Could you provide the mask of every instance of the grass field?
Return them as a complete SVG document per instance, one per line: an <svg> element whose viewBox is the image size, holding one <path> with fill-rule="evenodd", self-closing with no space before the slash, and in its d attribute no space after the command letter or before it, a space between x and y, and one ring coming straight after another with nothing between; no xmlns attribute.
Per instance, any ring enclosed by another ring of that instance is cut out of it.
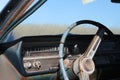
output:
<svg viewBox="0 0 120 80"><path fill-rule="evenodd" d="M53 25L49 24L51 25L47 24L43 24L45 25L21 25L15 28L13 32L14 36L18 38L18 37L25 36L41 35L52 35L61 34L65 32L65 31L68 27L68 25ZM79 26L75 28L69 33L78 34L94 34L96 32L97 28L93 27L85 27L81 26L80 28ZM116 34L120 34L120 29L111 28L112 31Z"/></svg>

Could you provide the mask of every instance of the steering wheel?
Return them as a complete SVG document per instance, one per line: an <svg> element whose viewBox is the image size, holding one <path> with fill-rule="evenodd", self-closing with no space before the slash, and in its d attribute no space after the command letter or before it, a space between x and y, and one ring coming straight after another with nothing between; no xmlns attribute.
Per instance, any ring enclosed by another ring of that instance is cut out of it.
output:
<svg viewBox="0 0 120 80"><path fill-rule="evenodd" d="M74 61L73 65L73 69L74 73L78 76L80 80L89 80L89 75L93 73L95 69L95 65L93 61L93 58L95 54L97 49L98 49L98 45L99 46L103 36L105 32L109 35L113 35L113 34L107 27L102 24L101 23L89 20L82 20L74 23L70 26L68 28L64 33L62 36L59 46L59 54L60 60L59 58L60 65L60 69L62 73L64 80L69 80L67 73L65 69L64 62L64 58L63 60L64 55L65 55L63 51L64 47L64 44L67 37L70 31L75 27L81 24L90 24L95 26L99 28L98 29L92 40L87 48L83 54L78 58Z"/></svg>

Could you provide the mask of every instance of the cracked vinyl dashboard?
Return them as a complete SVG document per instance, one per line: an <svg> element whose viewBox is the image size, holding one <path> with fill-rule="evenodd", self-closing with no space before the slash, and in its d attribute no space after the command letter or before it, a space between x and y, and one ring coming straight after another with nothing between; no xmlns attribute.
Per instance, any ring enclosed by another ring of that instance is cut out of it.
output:
<svg viewBox="0 0 120 80"><path fill-rule="evenodd" d="M45 74L57 72L59 69L59 45L61 37L61 35L56 35L52 36L36 36L24 37L19 40L16 44L5 51L5 54L15 67L19 72L25 76L31 75L35 75L39 73L40 74ZM120 61L120 46L119 48L120 40L119 42L120 37L118 36L114 36L116 37L111 39L109 36L104 36L104 39L98 49L94 59L96 67L96 68L107 67L105 70L107 70L110 65L113 66L119 66L120 64L119 59ZM66 40L64 48L65 58L71 61L71 62L75 60L79 55L83 53L89 44L93 36L91 35L69 35ZM114 68L116 69L118 68Z"/></svg>

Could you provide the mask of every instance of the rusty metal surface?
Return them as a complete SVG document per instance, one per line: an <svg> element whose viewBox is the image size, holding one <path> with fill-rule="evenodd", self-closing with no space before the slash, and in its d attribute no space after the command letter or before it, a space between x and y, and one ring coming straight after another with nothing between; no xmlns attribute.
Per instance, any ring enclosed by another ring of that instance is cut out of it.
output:
<svg viewBox="0 0 120 80"><path fill-rule="evenodd" d="M4 55L0 55L0 80L28 80L28 79L20 75L17 71L9 61Z"/></svg>
<svg viewBox="0 0 120 80"><path fill-rule="evenodd" d="M24 5L21 9L21 10L18 15L17 14L16 20L20 18L25 12L29 6L33 3L34 0L28 0L30 1L25 4Z"/></svg>
<svg viewBox="0 0 120 80"><path fill-rule="evenodd" d="M10 23L16 19L16 16L18 18L20 15L19 13L20 13L23 8L26 7L26 4L28 4L32 2L30 0L29 1L28 0L24 0L24 2L20 6L19 9L16 10L16 11L14 12L14 14L12 14L12 17L10 17L10 19L7 22L6 24L3 24L4 27L3 28L0 32L0 34L2 34L8 26L8 25L10 25ZM8 11L10 11L8 10ZM28 5L27 5L28 6ZM19 14L19 15L18 14ZM17 16L18 16L18 17Z"/></svg>

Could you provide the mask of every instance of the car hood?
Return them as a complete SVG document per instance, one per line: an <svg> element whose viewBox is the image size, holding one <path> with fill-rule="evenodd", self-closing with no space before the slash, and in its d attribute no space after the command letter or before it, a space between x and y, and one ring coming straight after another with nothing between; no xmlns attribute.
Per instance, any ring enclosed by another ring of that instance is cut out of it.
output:
<svg viewBox="0 0 120 80"><path fill-rule="evenodd" d="M28 17L34 12L42 5L48 0L37 0L39 1L33 0L10 0L8 3L1 12L0 15L0 43L2 43L10 31L12 30L23 21Z"/></svg>

